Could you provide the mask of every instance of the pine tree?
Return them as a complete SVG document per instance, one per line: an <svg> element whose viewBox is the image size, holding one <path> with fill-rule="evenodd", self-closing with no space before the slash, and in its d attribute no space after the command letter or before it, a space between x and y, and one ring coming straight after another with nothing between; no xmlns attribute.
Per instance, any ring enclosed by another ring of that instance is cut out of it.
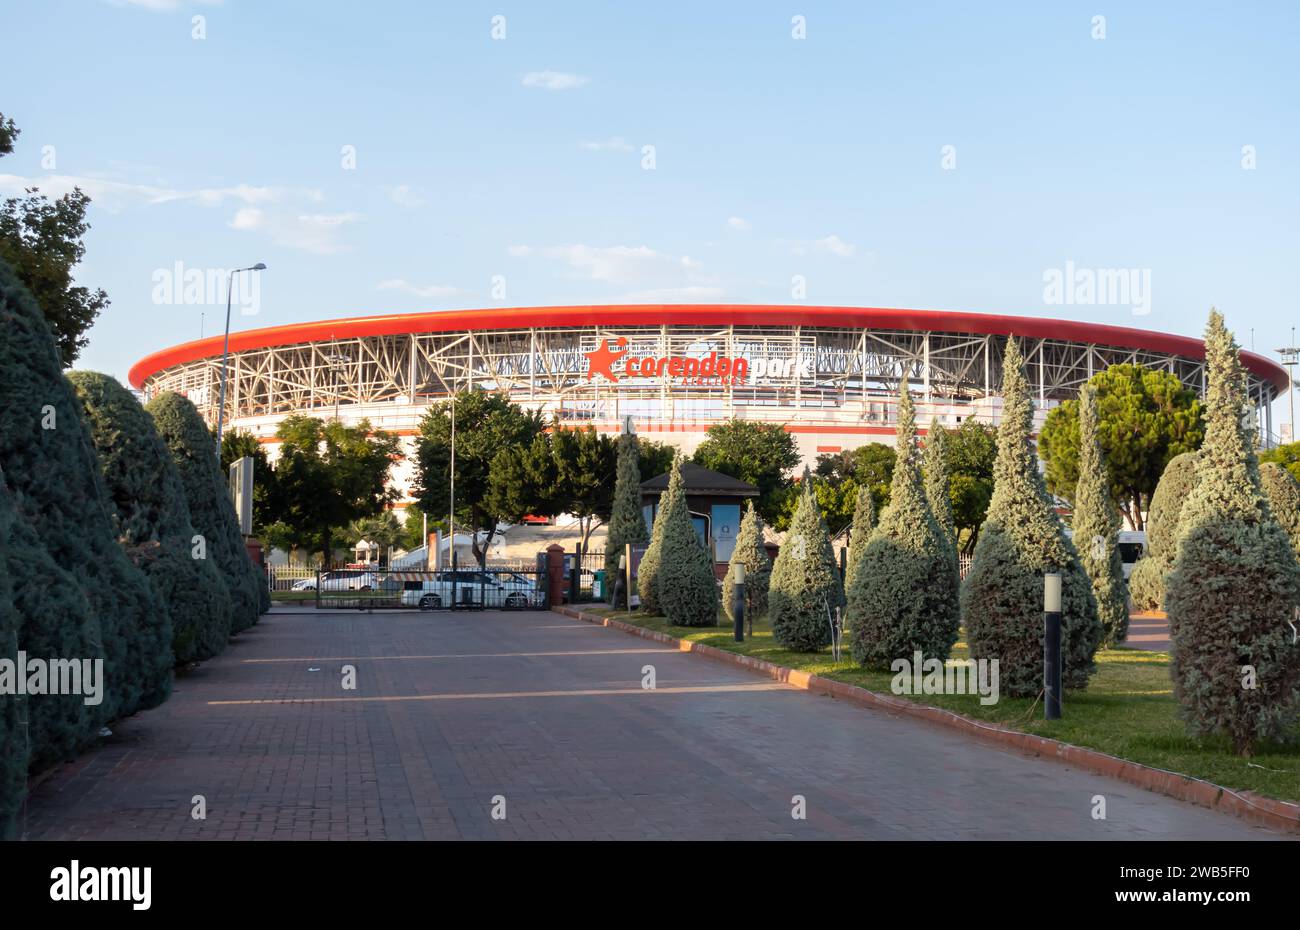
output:
<svg viewBox="0 0 1300 930"><path fill-rule="evenodd" d="M619 556L625 554L627 545L644 545L650 540L641 503L638 439L634 433L626 432L618 439L615 487L605 551L606 585L609 591L609 602L616 607L626 606L627 591L622 604L614 603L615 583L619 568Z"/></svg>
<svg viewBox="0 0 1300 930"><path fill-rule="evenodd" d="M1275 462L1260 463L1260 471L1262 486L1274 518L1288 535L1292 545L1293 552L1300 558L1300 482L1284 467Z"/></svg>
<svg viewBox="0 0 1300 930"><path fill-rule="evenodd" d="M869 667L888 668L893 659L910 658L918 650L927 658L947 659L959 635L958 570L954 543L931 512L921 475L910 391L905 380L901 386L896 439L896 460L891 483L890 504L868 542L848 592L847 617L854 660ZM946 480L934 486L934 492L946 495Z"/></svg>
<svg viewBox="0 0 1300 930"><path fill-rule="evenodd" d="M231 632L237 633L252 626L259 618L258 573L245 548L235 512L219 467L212 438L196 408L189 400L174 392L164 392L154 397L146 407L177 468L183 486L193 525L201 539L198 544L219 571L232 599Z"/></svg>
<svg viewBox="0 0 1300 930"><path fill-rule="evenodd" d="M752 501L747 501L738 536L724 581L723 592L723 605L728 617L734 621L734 598L736 565L745 565L745 616L750 623L767 612L772 562L764 545L763 532L764 524Z"/></svg>
<svg viewBox="0 0 1300 930"><path fill-rule="evenodd" d="M27 723L28 706L26 696L18 694L2 694L0 698L0 841L15 839L17 816L25 797L30 750ZM18 516L0 470L0 661L17 663L21 618L14 604L11 576L24 569L11 552L9 543L12 527Z"/></svg>
<svg viewBox="0 0 1300 930"><path fill-rule="evenodd" d="M1136 607L1146 610L1163 609L1167 576L1172 571L1180 533L1180 517L1182 508L1196 481L1197 453L1188 451L1172 458L1166 466L1152 496L1145 525L1147 543L1144 556L1135 564L1128 583L1130 595Z"/></svg>
<svg viewBox="0 0 1300 930"><path fill-rule="evenodd" d="M694 627L717 626L719 596L712 555L699 539L686 504L680 473L681 462L679 458L673 465L675 484L670 480L656 519L656 529L662 524L662 533L659 540L657 579L657 607L672 625Z"/></svg>
<svg viewBox="0 0 1300 930"><path fill-rule="evenodd" d="M844 595L827 528L816 501L810 472L805 468L799 492L799 502L773 567L770 581L768 614L775 640L784 647L796 651L815 652L832 641L831 622L836 608L844 606Z"/></svg>
<svg viewBox="0 0 1300 930"><path fill-rule="evenodd" d="M0 435L0 468L4 469L20 519L16 525L69 574L41 575L36 569L20 572L14 581L25 625L19 642L29 654L83 659L104 656L104 702L90 711L93 726L161 704L171 691L170 618L157 602L144 574L132 564L114 536L107 489L76 397L62 373L58 353L42 313L5 263L0 262ZM66 700L44 697L31 708L34 729L42 729L43 748L57 753L84 743L84 734L72 732L87 722L83 713L70 709ZM51 589L71 579L72 592L29 590L32 584ZM50 609L64 607L71 611L66 615Z"/></svg>
<svg viewBox="0 0 1300 930"><path fill-rule="evenodd" d="M1003 364L1003 414L998 429L998 450L994 468L994 491L978 539L971 567L961 587L962 616L972 659L998 659L1002 693L1034 697L1043 689L1042 662L1044 573L1057 572L1062 575L1062 636L1063 686L1074 689L1084 688L1095 667L1094 654L1103 634L1091 583L1046 491L1031 442L1033 407L1017 341L1009 338Z"/></svg>
<svg viewBox="0 0 1300 930"><path fill-rule="evenodd" d="M676 455L673 460L667 487L659 499L651 533L650 543L637 568L637 583L642 609L650 613L663 613L663 608L660 599L659 573L662 562L663 539L665 522L662 518L669 501L675 498L680 498L684 502L681 472L681 455Z"/></svg>
<svg viewBox="0 0 1300 930"><path fill-rule="evenodd" d="M844 586L846 594L852 590L872 533L876 525L873 496L867 485L858 486L855 508L850 531L850 545L845 568Z"/></svg>
<svg viewBox="0 0 1300 930"><path fill-rule="evenodd" d="M1118 547L1119 515L1109 491L1107 473L1098 432L1096 388L1086 383L1080 393L1079 418L1080 439L1079 460L1079 476L1075 492L1073 535L1084 568L1091 580L1106 644L1119 644L1126 639L1128 627L1127 596L1121 555Z"/></svg>
<svg viewBox="0 0 1300 930"><path fill-rule="evenodd" d="M956 537L950 490L949 472L946 459L947 430L939 424L932 424L924 449L923 460L926 499L930 510L945 535L952 543L955 555Z"/></svg>
<svg viewBox="0 0 1300 930"><path fill-rule="evenodd" d="M1208 380L1205 440L1199 452L1196 482L1179 515L1180 536L1173 571L1167 579L1166 604L1171 630L1171 678L1184 718L1196 733L1226 733L1238 754L1251 755L1259 741L1279 735L1295 718L1300 679L1300 650L1295 649L1290 621L1300 590L1300 572L1287 535L1270 511L1262 489L1259 468L1245 420L1247 397L1238 347L1217 311L1211 311L1205 339Z"/></svg>
<svg viewBox="0 0 1300 930"><path fill-rule="evenodd" d="M179 473L151 418L134 396L109 376L91 372L71 372L67 376L81 402L110 495L117 538L149 579L159 603L170 616L172 632L172 660L177 665L214 656L224 650L228 642L233 605L225 584L211 559L194 555L195 534Z"/></svg>

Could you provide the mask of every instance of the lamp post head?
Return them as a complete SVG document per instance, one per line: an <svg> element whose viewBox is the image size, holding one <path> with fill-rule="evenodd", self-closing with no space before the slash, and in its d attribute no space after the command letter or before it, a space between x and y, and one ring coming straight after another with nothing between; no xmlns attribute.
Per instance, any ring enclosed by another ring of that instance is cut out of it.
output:
<svg viewBox="0 0 1300 930"><path fill-rule="evenodd" d="M251 267L250 270L259 271L266 270L267 266L263 263L260 262Z"/></svg>

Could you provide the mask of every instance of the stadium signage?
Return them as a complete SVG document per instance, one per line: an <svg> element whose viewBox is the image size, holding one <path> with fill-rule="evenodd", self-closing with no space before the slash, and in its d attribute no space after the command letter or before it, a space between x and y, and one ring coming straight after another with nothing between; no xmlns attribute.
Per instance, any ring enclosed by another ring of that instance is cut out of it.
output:
<svg viewBox="0 0 1300 930"><path fill-rule="evenodd" d="M731 357L712 352L703 356L687 355L637 356L629 354L628 341L624 336L613 340L603 339L597 349L585 354L588 360L587 381L598 375L612 382L618 382L621 377L667 377L681 379L686 383L703 384L745 384L751 379L751 360L743 356ZM812 377L812 366L808 360L760 357L753 360L753 377L758 378ZM623 372L616 372L613 367L620 360L624 361Z"/></svg>

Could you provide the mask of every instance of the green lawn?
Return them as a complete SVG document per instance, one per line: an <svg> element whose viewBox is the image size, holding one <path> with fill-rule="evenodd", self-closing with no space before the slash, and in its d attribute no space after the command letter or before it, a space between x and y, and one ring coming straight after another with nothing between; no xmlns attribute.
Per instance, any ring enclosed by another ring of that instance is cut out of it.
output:
<svg viewBox="0 0 1300 930"><path fill-rule="evenodd" d="M1101 650L1097 656L1098 670L1086 692L1066 692L1062 720L1044 721L1042 705L1030 699L1002 697L996 705L981 706L978 695L902 695L975 718L1094 749L1143 764L1198 777L1229 788L1246 789L1284 800L1300 801L1300 743L1268 746L1248 760L1233 755L1227 740L1191 738L1177 715L1177 706L1172 696L1168 654L1126 649ZM663 617L616 611L597 605L577 605L582 609L689 640L889 694L892 674L866 670L852 664L846 640L840 664L833 662L829 647L820 653L797 653L778 647L765 620L755 624L753 637L740 644L733 641L730 622L721 614L718 628L670 627ZM969 658L965 643L958 642L952 658Z"/></svg>
<svg viewBox="0 0 1300 930"><path fill-rule="evenodd" d="M315 602L316 598L316 591L297 591L287 590L285 591L275 591L271 592L271 598L274 603L293 603L306 601Z"/></svg>

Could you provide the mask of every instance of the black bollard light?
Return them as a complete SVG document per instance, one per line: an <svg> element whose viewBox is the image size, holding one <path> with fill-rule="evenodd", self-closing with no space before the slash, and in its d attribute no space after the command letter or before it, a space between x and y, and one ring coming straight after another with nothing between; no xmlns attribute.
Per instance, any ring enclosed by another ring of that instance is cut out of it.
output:
<svg viewBox="0 0 1300 930"><path fill-rule="evenodd" d="M744 642L745 572L745 567L743 563L737 562L734 567L734 583L733 606L734 630L734 641L739 642Z"/></svg>
<svg viewBox="0 0 1300 930"><path fill-rule="evenodd" d="M1045 631L1043 652L1044 666L1044 697L1045 719L1050 720L1060 719L1062 710L1061 699L1062 668L1061 637L1062 576L1058 573L1047 573L1044 577L1044 593Z"/></svg>

